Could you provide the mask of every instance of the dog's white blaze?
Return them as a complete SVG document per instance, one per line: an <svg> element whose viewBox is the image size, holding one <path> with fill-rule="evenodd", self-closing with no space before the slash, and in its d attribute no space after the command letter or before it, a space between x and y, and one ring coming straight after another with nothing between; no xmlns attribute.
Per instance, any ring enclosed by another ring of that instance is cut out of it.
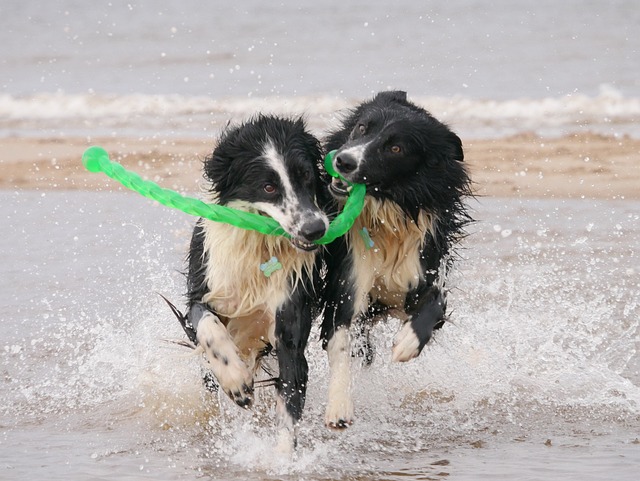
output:
<svg viewBox="0 0 640 481"><path fill-rule="evenodd" d="M351 360L350 343L350 336L347 328L343 327L337 329L327 345L327 352L330 369L330 373L328 395L328 401L325 416L325 424L328 426L337 426L342 423L352 424L354 416L354 411L351 393L351 373L350 364Z"/></svg>
<svg viewBox="0 0 640 481"><path fill-rule="evenodd" d="M405 322L401 329L397 334L394 340L394 344L392 350L392 360L395 362L405 362L411 360L419 355L419 344L420 342L413 329L410 322Z"/></svg>
<svg viewBox="0 0 640 481"><path fill-rule="evenodd" d="M293 186L282 155L275 147L272 142L268 142L263 151L263 157L267 163L277 174L284 191L282 203L278 204L267 202L258 202L254 203L253 207L264 212L274 219L290 234L295 237L298 237L303 225L313 219L321 220L325 226L325 231L329 226L329 221L326 215L320 210L300 210L300 201Z"/></svg>
<svg viewBox="0 0 640 481"><path fill-rule="evenodd" d="M272 142L268 142L265 146L263 153L263 157L267 163L277 174L284 191L283 194L283 202L281 206L263 202L255 204L257 207L265 212L279 222L288 233L295 235L299 229L299 226L295 225L294 213L299 203L290 178L286 168L284 159L281 154L275 147Z"/></svg>
<svg viewBox="0 0 640 481"><path fill-rule="evenodd" d="M357 166L355 170L348 175L352 175L356 174L361 165L364 160L364 154L370 142L358 145L340 151L341 154L344 153L348 154L354 157L356 161ZM334 169L336 169L336 158L334 157L333 162Z"/></svg>
<svg viewBox="0 0 640 481"><path fill-rule="evenodd" d="M242 360L236 346L218 317L211 313L206 313L198 323L196 335L199 344L203 349L212 371L224 391L230 393L244 393L246 387L252 386L253 374Z"/></svg>
<svg viewBox="0 0 640 481"><path fill-rule="evenodd" d="M263 152L263 156L269 165L278 175L284 188L285 192L284 196L286 201L291 203L295 202L296 198L295 192L285 165L284 159L281 154L275 147L272 142L268 142Z"/></svg>

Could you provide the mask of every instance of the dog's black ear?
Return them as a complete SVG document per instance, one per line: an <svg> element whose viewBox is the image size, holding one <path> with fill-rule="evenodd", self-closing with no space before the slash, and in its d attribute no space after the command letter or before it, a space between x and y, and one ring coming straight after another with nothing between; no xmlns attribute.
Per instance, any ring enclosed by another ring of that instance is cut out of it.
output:
<svg viewBox="0 0 640 481"><path fill-rule="evenodd" d="M231 160L215 152L205 159L203 167L204 173L204 177L212 184L211 187L215 190L219 191L224 189L227 183L230 169Z"/></svg>
<svg viewBox="0 0 640 481"><path fill-rule="evenodd" d="M204 161L203 168L205 178L212 183L212 187L219 191L225 187L234 158L237 154L237 150L236 146L241 132L241 126L233 126L229 121L223 131L213 151Z"/></svg>
<svg viewBox="0 0 640 481"><path fill-rule="evenodd" d="M317 161L319 166L324 165L321 145L319 140L307 130L305 117L301 116L293 119L294 127L298 130L297 135L298 139L308 158Z"/></svg>
<svg viewBox="0 0 640 481"><path fill-rule="evenodd" d="M389 91L381 92L376 95L376 98L382 100L384 99L394 101L403 102L407 102L407 92L398 90L396 91Z"/></svg>
<svg viewBox="0 0 640 481"><path fill-rule="evenodd" d="M461 162L464 161L464 154L461 140L455 133L451 132L449 134L449 138L453 151L453 158L456 160Z"/></svg>
<svg viewBox="0 0 640 481"><path fill-rule="evenodd" d="M294 118L293 121L295 127L303 131L306 130L306 124L304 118L301 116Z"/></svg>

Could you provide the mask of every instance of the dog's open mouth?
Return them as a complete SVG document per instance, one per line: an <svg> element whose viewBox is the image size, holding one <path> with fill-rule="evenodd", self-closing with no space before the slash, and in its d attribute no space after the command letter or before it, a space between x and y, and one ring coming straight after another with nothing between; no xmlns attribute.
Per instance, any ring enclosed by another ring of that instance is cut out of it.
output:
<svg viewBox="0 0 640 481"><path fill-rule="evenodd" d="M351 189L351 186L341 179L337 178L333 178L329 188L332 193L333 194L340 197L344 197L348 195Z"/></svg>
<svg viewBox="0 0 640 481"><path fill-rule="evenodd" d="M312 251L318 248L318 245L316 244L303 241L297 238L291 238L290 241L296 248L306 251Z"/></svg>

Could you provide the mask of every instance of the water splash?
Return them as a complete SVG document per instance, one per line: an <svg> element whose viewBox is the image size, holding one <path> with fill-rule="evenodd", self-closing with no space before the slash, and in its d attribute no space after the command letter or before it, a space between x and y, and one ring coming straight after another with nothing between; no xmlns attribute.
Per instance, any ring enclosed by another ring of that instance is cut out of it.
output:
<svg viewBox="0 0 640 481"><path fill-rule="evenodd" d="M634 203L612 202L553 203L533 201L510 205L491 200L479 208L491 222L477 224L449 281L452 321L442 329L418 359L401 365L390 362L391 345L400 321L376 325L372 332L376 353L372 367L359 367L353 377L357 422L344 433L332 433L323 426L328 367L315 325L308 350L310 381L307 404L299 437L300 447L294 459L283 459L272 453L274 402L272 389L262 390L255 411L246 412L201 388L200 358L161 340L184 335L155 290L179 302L184 280L180 273L190 225L171 212L141 203L132 211L128 196L109 194L112 207L96 212L86 206L106 204L85 200L100 194L80 194L65 209L71 217L58 225L43 242L64 245L69 237L79 237L69 248L46 257L40 275L59 282L42 283L41 301L32 305L18 300L20 319L13 318L0 344L0 368L3 372L0 423L11 433L41 429L49 436L75 436L76 442L98 431L103 441L99 448L86 440L87 463L136 463L218 478L236 475L245 479L348 478L356 473L373 476L393 464L390 459L407 459L408 467L417 453L430 464L446 458L447 450L493 441L612 433L618 430L631 437L640 420L640 377L638 373L640 294L632 268L638 252L638 207ZM42 217L51 218L65 195L50 194L45 201L31 198ZM39 221L23 227L28 241L36 243ZM120 219L124 211L133 217L124 222ZM84 261L61 262L76 256Z"/></svg>

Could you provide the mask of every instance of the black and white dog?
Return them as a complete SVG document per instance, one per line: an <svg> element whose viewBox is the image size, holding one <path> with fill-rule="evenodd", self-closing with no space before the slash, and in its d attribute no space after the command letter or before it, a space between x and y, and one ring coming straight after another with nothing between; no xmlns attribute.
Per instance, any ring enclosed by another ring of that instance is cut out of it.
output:
<svg viewBox="0 0 640 481"><path fill-rule="evenodd" d="M325 151L338 150L333 160L334 169L350 182L366 184L365 207L354 225L346 235L330 244L326 256L328 271L324 296L325 306L321 334L329 360L330 374L325 423L329 428L347 428L355 419L350 390L351 343L349 329L352 322L359 322L365 334L372 320L391 315L405 322L393 341L392 360L402 362L418 357L434 330L442 326L446 317L444 278L451 259L451 248L463 234L463 228L470 219L463 203L464 196L471 194L470 178L463 162L463 150L460 138L425 110L408 101L404 91L382 92L352 110L343 121L341 127L329 135L325 143ZM348 185L334 178L328 189L339 202L348 194Z"/></svg>
<svg viewBox="0 0 640 481"><path fill-rule="evenodd" d="M320 187L319 168L322 158L319 140L306 131L303 120L261 115L241 125L227 128L214 151L204 162L204 176L210 183L211 202L267 216L276 220L291 237L272 236L204 219L198 220L193 232L188 259L188 310L184 316L174 309L190 341L202 349L219 387L239 406L249 408L253 400L254 377L264 355L274 348L280 374L275 381L278 394L276 424L284 446L295 443L295 427L300 419L305 401L308 372L305 350L312 322L312 306L317 303L314 291L318 268L314 241L322 237L328 228L328 218L317 206L316 194Z"/></svg>

